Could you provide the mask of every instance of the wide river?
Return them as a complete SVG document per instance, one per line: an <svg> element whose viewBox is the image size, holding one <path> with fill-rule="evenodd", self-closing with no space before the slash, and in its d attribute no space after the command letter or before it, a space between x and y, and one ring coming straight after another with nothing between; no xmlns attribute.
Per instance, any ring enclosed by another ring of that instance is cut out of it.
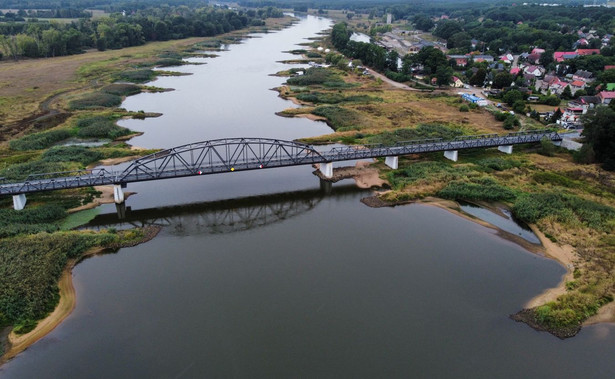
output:
<svg viewBox="0 0 615 379"><path fill-rule="evenodd" d="M164 225L160 234L148 243L85 260L73 270L78 303L74 312L54 331L1 368L1 378L277 378L300 377L363 378L416 377L519 378L534 377L567 378L612 378L615 374L615 328L611 324L586 327L573 339L561 340L508 319L532 297L557 284L565 270L556 262L539 257L496 235L494 231L435 207L416 205L371 209L359 201L371 192L356 189L350 181L337 183L330 192L321 190L311 167L296 167L133 184L127 190L139 192L128 199L128 219L119 224L113 206L104 206L92 226ZM285 79L268 75L289 67L276 62L294 57L285 53L331 25L329 20L309 16L284 31L257 35L220 53L218 58L193 59L207 64L177 67L192 76L159 78L154 85L177 89L173 92L139 95L126 99L124 108L165 113L161 118L124 121L124 125L146 133L131 142L142 147L170 147L191 142L226 137L268 137L291 139L331 132L324 123L277 117L274 113L292 105L270 90Z"/></svg>

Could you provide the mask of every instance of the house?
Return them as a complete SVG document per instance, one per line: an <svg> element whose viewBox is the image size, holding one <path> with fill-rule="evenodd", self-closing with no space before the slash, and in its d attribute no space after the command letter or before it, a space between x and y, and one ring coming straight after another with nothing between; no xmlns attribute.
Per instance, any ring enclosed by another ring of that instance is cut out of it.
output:
<svg viewBox="0 0 615 379"><path fill-rule="evenodd" d="M455 88L460 88L464 86L464 84L458 77L454 76L453 75L450 85Z"/></svg>
<svg viewBox="0 0 615 379"><path fill-rule="evenodd" d="M524 68L524 73L533 75L536 77L540 77L545 73L545 69L543 67L534 65L531 65Z"/></svg>
<svg viewBox="0 0 615 379"><path fill-rule="evenodd" d="M554 55L554 60L559 63L560 62L562 62L567 59L572 59L577 57L578 55L577 53L573 51L574 52L555 52Z"/></svg>
<svg viewBox="0 0 615 379"><path fill-rule="evenodd" d="M577 70L573 75L573 80L582 80L586 82L594 80L593 79L593 73L588 71L582 70Z"/></svg>
<svg viewBox="0 0 615 379"><path fill-rule="evenodd" d="M511 73L514 77L515 76L519 74L521 70L517 67L518 68L512 68L510 71L510 75Z"/></svg>
<svg viewBox="0 0 615 379"><path fill-rule="evenodd" d="M615 100L615 91L601 91L598 95L598 96L601 100L601 104L610 104L610 103L614 98Z"/></svg>
<svg viewBox="0 0 615 379"><path fill-rule="evenodd" d="M615 69L615 65L605 65L604 68L605 72L606 70Z"/></svg>
<svg viewBox="0 0 615 379"><path fill-rule="evenodd" d="M547 82L546 89L547 89L556 94L561 94L564 90L569 84L567 82L563 81L556 77L554 77L554 78ZM544 87L541 87L541 89L545 89Z"/></svg>
<svg viewBox="0 0 615 379"><path fill-rule="evenodd" d="M584 81L580 80L575 80L570 83L571 90L573 94L577 91L585 88L586 83Z"/></svg>
<svg viewBox="0 0 615 379"><path fill-rule="evenodd" d="M464 67L467 65L470 58L470 56L468 55L447 55L447 58L450 60L455 60L455 64L460 67Z"/></svg>
<svg viewBox="0 0 615 379"><path fill-rule="evenodd" d="M598 105L602 103L600 97L596 96L580 96L577 100L577 102L581 104L581 106L588 110L593 109Z"/></svg>
<svg viewBox="0 0 615 379"><path fill-rule="evenodd" d="M486 55L479 54L475 55L474 54L473 58L475 62L490 62L488 63L494 62L494 58L490 55Z"/></svg>
<svg viewBox="0 0 615 379"><path fill-rule="evenodd" d="M508 53L499 57L499 60L503 61L504 63L509 64L513 62L514 60L514 58L512 54Z"/></svg>
<svg viewBox="0 0 615 379"><path fill-rule="evenodd" d="M545 49L538 48L534 48L531 53L531 54L535 54L540 55L545 52Z"/></svg>
<svg viewBox="0 0 615 379"><path fill-rule="evenodd" d="M533 53L528 55L526 60L530 63L533 64L538 64L540 60L540 56L542 55Z"/></svg>
<svg viewBox="0 0 615 379"><path fill-rule="evenodd" d="M594 55L600 55L600 49L577 49L576 51L579 56Z"/></svg>

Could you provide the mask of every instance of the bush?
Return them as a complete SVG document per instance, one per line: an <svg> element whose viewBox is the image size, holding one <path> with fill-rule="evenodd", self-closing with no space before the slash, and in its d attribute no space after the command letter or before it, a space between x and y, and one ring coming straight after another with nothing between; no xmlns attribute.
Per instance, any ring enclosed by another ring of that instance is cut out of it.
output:
<svg viewBox="0 0 615 379"><path fill-rule="evenodd" d="M577 151L573 152L573 158L576 163L590 164L595 162L595 153L591 144L586 143Z"/></svg>
<svg viewBox="0 0 615 379"><path fill-rule="evenodd" d="M102 92L96 92L83 96L82 98L75 100L69 102L69 107L74 110L81 110L102 107L115 107L120 105L122 101L121 97L110 93Z"/></svg>
<svg viewBox="0 0 615 379"><path fill-rule="evenodd" d="M155 63L157 67L158 66L161 67L180 66L184 64L184 61L180 58L181 59L171 58L165 58L159 60Z"/></svg>
<svg viewBox="0 0 615 379"><path fill-rule="evenodd" d="M462 112L469 112L469 108L468 105L464 104L463 104L459 107L459 111Z"/></svg>
<svg viewBox="0 0 615 379"><path fill-rule="evenodd" d="M47 162L36 160L23 163L12 165L0 170L0 177L3 177L8 180L20 180L25 179L28 175L46 172L60 172L69 170L70 166L63 162Z"/></svg>
<svg viewBox="0 0 615 379"><path fill-rule="evenodd" d="M423 139L441 138L447 140L453 139L463 134L462 130L454 129L441 125L435 124L422 124L415 128L396 129L392 131L386 131L377 135L372 136L368 138L368 143L381 143L387 145L394 144L401 141L407 141Z"/></svg>
<svg viewBox="0 0 615 379"><path fill-rule="evenodd" d="M142 70L135 70L122 72L117 75L118 80L131 82L136 83L142 83L147 82L152 80L156 77L156 73L150 69L144 69Z"/></svg>
<svg viewBox="0 0 615 379"><path fill-rule="evenodd" d="M290 85L294 85L301 86L322 84L326 82L336 82L340 81L337 76L331 71L325 68L319 67L313 67L306 69L304 75L289 78L286 82Z"/></svg>
<svg viewBox="0 0 615 379"><path fill-rule="evenodd" d="M23 330L27 330L32 320L40 319L53 310L59 299L58 293L57 282L69 258L75 258L92 246L106 246L118 237L108 234L102 234L67 232L50 234L44 233L17 238L7 238L0 240L0 259L3 263L0 267L0 311L9 322L23 325Z"/></svg>
<svg viewBox="0 0 615 379"><path fill-rule="evenodd" d="M11 140L9 143L10 148L14 150L38 150L47 148L60 141L70 138L70 132L66 130L53 130L44 132L32 134L15 140Z"/></svg>
<svg viewBox="0 0 615 379"><path fill-rule="evenodd" d="M46 151L41 157L43 161L52 162L60 162L69 161L78 162L85 165L95 162L103 158L103 154L90 148L81 146L65 146L63 147L55 147Z"/></svg>
<svg viewBox="0 0 615 379"><path fill-rule="evenodd" d="M121 136L127 135L131 133L129 129L118 126L110 119L102 116L86 117L79 120L76 125L78 129L77 136L84 138L102 138L115 139Z"/></svg>
<svg viewBox="0 0 615 379"><path fill-rule="evenodd" d="M340 107L336 106L320 106L315 108L312 112L315 115L327 118L329 125L335 130L344 127L348 127L353 126L357 124L359 120L359 115L354 111Z"/></svg>
<svg viewBox="0 0 615 379"><path fill-rule="evenodd" d="M544 138L539 142L541 143L541 147L539 151L539 154L551 157L555 155L556 147L551 140Z"/></svg>
<svg viewBox="0 0 615 379"><path fill-rule="evenodd" d="M527 223L534 223L543 218L549 216L555 216L558 221L564 224L579 222L593 229L604 231L609 231L609 224L615 217L615 209L592 201L583 199L575 195L569 194L551 192L553 193L529 194L525 194L518 197L513 206L513 213L521 220Z"/></svg>
<svg viewBox="0 0 615 379"><path fill-rule="evenodd" d="M450 182L446 187L439 191L437 195L444 198L456 200L492 201L510 201L514 200L516 196L513 191L499 184L493 178L480 178L473 181L460 180Z"/></svg>
<svg viewBox="0 0 615 379"><path fill-rule="evenodd" d="M477 161L477 164L482 167L492 170L498 171L502 171L521 166L520 162L513 160L501 158L488 158Z"/></svg>
<svg viewBox="0 0 615 379"><path fill-rule="evenodd" d="M133 84L111 84L104 87L102 91L113 95L122 96L129 96L141 93L141 87Z"/></svg>

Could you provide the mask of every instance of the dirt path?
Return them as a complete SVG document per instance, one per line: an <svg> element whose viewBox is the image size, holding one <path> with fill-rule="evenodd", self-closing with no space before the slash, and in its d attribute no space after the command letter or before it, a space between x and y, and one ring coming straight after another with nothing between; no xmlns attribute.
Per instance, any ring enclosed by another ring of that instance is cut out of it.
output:
<svg viewBox="0 0 615 379"><path fill-rule="evenodd" d="M401 83L395 81L388 78L384 75L377 72L369 68L367 69L370 74L376 78L378 78L392 86L396 88L412 91L422 92L421 90L414 88L408 86L408 85Z"/></svg>

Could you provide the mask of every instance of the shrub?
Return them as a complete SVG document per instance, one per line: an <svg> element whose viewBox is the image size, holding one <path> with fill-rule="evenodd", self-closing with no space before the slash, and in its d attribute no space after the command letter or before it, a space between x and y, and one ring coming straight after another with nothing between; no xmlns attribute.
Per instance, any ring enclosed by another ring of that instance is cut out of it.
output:
<svg viewBox="0 0 615 379"><path fill-rule="evenodd" d="M315 115L327 118L329 125L335 130L344 127L348 127L356 125L359 120L358 114L354 111L340 107L336 106L320 106L315 108L312 112Z"/></svg>
<svg viewBox="0 0 615 379"><path fill-rule="evenodd" d="M143 69L141 70L124 71L118 74L117 78L122 81L126 81L136 83L143 83L151 80L155 78L156 74L153 70L149 69Z"/></svg>
<svg viewBox="0 0 615 379"><path fill-rule="evenodd" d="M115 139L121 136L127 135L131 133L129 129L118 126L110 119L102 116L86 117L79 120L76 125L78 129L77 135L82 138L104 138Z"/></svg>
<svg viewBox="0 0 615 379"><path fill-rule="evenodd" d="M170 58L159 59L155 64L157 64L155 65L161 67L180 66L184 64L184 62L182 59Z"/></svg>
<svg viewBox="0 0 615 379"><path fill-rule="evenodd" d="M63 147L55 147L46 151L41 157L43 161L52 162L60 162L69 161L78 162L84 165L97 161L103 158L103 154L90 148L81 146L65 146Z"/></svg>
<svg viewBox="0 0 615 379"><path fill-rule="evenodd" d="M88 109L102 107L115 107L120 105L122 101L121 97L110 93L102 92L96 92L84 96L79 99L68 102L71 109L78 110Z"/></svg>
<svg viewBox="0 0 615 379"><path fill-rule="evenodd" d="M593 229L608 231L610 227L609 224L615 217L615 209L571 194L560 193L550 192L552 193L528 194L524 194L518 197L513 206L513 213L521 220L527 223L534 223L543 218L549 216L555 216L558 221L564 224L579 222Z"/></svg>
<svg viewBox="0 0 615 379"><path fill-rule="evenodd" d="M463 134L461 130L451 128L437 124L421 124L415 128L397 129L390 131L386 131L377 135L372 136L368 138L368 142L371 143L394 144L401 141L407 141L421 139L441 138L447 140L452 139Z"/></svg>
<svg viewBox="0 0 615 379"><path fill-rule="evenodd" d="M44 233L17 238L7 238L0 240L0 261L4 262L0 267L0 311L9 322L23 325L23 331L27 330L32 320L40 319L54 308L58 300L57 282L69 258L76 258L84 251L93 246L106 246L118 237L108 234L66 232L50 234Z"/></svg>
<svg viewBox="0 0 615 379"><path fill-rule="evenodd" d="M290 85L295 85L302 86L311 85L322 84L326 82L335 82L340 81L335 73L325 68L319 67L313 67L306 69L304 75L289 78L286 82Z"/></svg>
<svg viewBox="0 0 615 379"><path fill-rule="evenodd" d="M439 191L437 195L444 198L457 200L494 201L511 201L515 199L516 195L513 191L499 184L493 178L480 178L472 181L460 180L450 182L446 187Z"/></svg>
<svg viewBox="0 0 615 379"><path fill-rule="evenodd" d="M70 170L70 166L63 162L48 162L36 160L18 164L12 165L0 170L0 177L3 177L8 180L20 180L24 179L31 174L37 174L43 172L60 172Z"/></svg>
<svg viewBox="0 0 615 379"><path fill-rule="evenodd" d="M541 147L539 151L539 154L551 157L555 155L556 147L551 140L544 138L539 142L541 143Z"/></svg>
<svg viewBox="0 0 615 379"><path fill-rule="evenodd" d="M129 96L137 94L141 92L141 87L133 84L111 84L104 87L102 91L113 95L122 96Z"/></svg>
<svg viewBox="0 0 615 379"><path fill-rule="evenodd" d="M460 112L469 112L469 108L468 105L464 104L460 106L459 109Z"/></svg>
<svg viewBox="0 0 615 379"><path fill-rule="evenodd" d="M502 171L521 166L521 163L517 161L503 158L487 158L475 162L480 166L492 170L498 171Z"/></svg>
<svg viewBox="0 0 615 379"><path fill-rule="evenodd" d="M15 140L11 140L9 143L10 148L14 150L37 150L44 149L60 141L70 138L70 132L66 130L53 130L44 132L32 134Z"/></svg>

